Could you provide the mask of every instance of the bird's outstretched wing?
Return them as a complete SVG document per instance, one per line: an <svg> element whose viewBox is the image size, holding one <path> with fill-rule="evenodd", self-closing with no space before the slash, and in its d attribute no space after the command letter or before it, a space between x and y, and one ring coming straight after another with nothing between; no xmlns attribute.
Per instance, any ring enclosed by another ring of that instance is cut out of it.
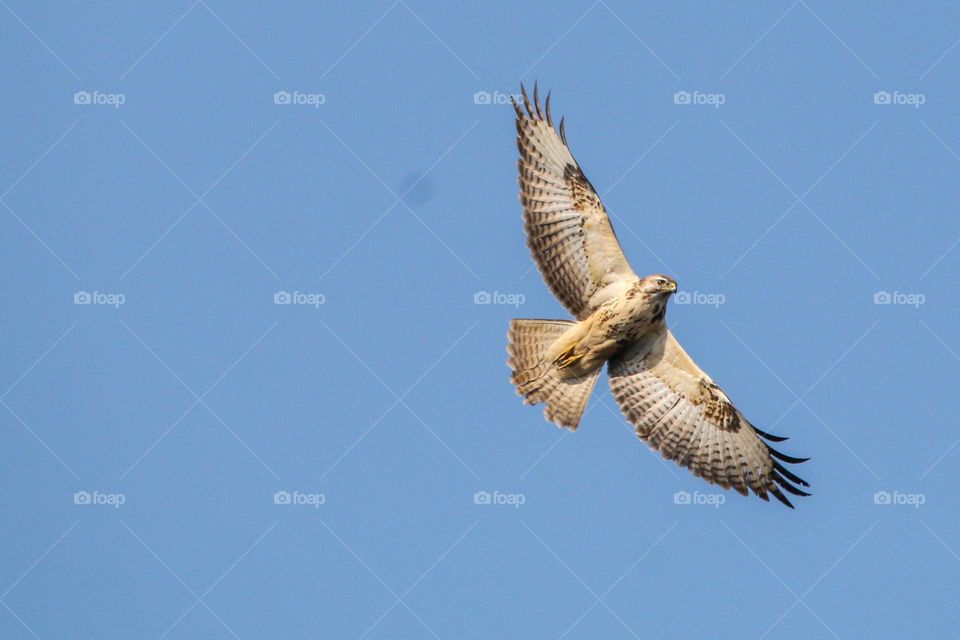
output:
<svg viewBox="0 0 960 640"><path fill-rule="evenodd" d="M668 329L648 335L609 362L610 381L613 393L624 415L634 425L638 436L664 457L686 467L695 475L725 488L733 488L745 496L750 490L766 501L769 493L788 506L793 506L782 491L798 496L810 495L794 485L810 486L788 469L782 463L800 463L806 460L783 455L765 441L778 442L786 439L770 435L752 426L734 406L724 392L689 357Z"/></svg>
<svg viewBox="0 0 960 640"><path fill-rule="evenodd" d="M550 113L550 97L542 109L535 86L533 105L521 85L524 106L513 103L517 114L516 127L518 132L520 200L524 210L525 231L533 257L550 290L576 318L583 319L604 302L625 290L636 278L622 251L602 202L568 149L562 119L558 131L554 128Z"/></svg>

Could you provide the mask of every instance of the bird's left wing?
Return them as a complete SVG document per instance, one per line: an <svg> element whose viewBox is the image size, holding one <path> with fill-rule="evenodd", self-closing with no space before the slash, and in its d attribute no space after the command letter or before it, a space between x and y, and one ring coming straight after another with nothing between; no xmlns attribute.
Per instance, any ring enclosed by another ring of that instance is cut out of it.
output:
<svg viewBox="0 0 960 640"><path fill-rule="evenodd" d="M561 119L559 132L554 128L550 113L550 100L548 95L545 109L540 104L535 87L532 105L522 85L523 107L514 102L519 154L520 194L529 249L550 290L577 319L584 319L605 301L621 293L637 278L624 255L600 198L570 152Z"/></svg>
<svg viewBox="0 0 960 640"><path fill-rule="evenodd" d="M810 486L786 468L782 463L798 463L806 460L787 456L772 448L765 440L778 442L786 439L770 435L752 426L734 406L724 392L689 357L667 328L646 336L609 362L610 381L613 393L624 415L635 427L637 435L665 458L687 468L695 475L725 488L733 488L745 496L750 490L766 501L769 493L788 506L793 506L782 491L798 496L810 495L794 485Z"/></svg>

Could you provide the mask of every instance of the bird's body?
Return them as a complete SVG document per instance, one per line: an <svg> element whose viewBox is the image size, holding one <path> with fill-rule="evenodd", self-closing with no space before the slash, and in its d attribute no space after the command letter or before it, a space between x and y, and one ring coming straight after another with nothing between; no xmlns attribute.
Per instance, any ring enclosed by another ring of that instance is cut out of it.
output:
<svg viewBox="0 0 960 640"><path fill-rule="evenodd" d="M662 331L665 327L665 313L668 296L676 290L676 282L658 275L645 279L638 279L621 293L606 301L585 319L574 324L552 344L546 355L547 359L557 364L563 378L583 377L602 367L609 359L651 332ZM662 286L657 285L658 280L668 283Z"/></svg>
<svg viewBox="0 0 960 640"><path fill-rule="evenodd" d="M806 461L780 453L767 443L785 440L757 429L739 412L719 386L688 356L666 325L665 314L669 297L678 290L675 280L664 275L637 276L625 258L601 200L568 149L563 120L558 131L552 125L549 96L543 109L535 88L533 103L522 90L525 110L516 104L521 197L529 249L549 288L573 316L574 320L513 319L507 336L512 382L527 404L545 404L544 416L559 426L576 430L604 364L608 366L612 392L624 415L647 444L704 479L747 495L750 490L766 501L769 495L792 507L784 492L801 496L810 495L794 485L809 486L783 465Z"/></svg>

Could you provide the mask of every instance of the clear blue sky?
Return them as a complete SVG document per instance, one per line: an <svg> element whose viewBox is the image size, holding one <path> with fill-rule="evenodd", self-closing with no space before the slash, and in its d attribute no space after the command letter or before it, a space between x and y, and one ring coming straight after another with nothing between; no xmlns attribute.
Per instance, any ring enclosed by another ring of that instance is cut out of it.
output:
<svg viewBox="0 0 960 640"><path fill-rule="evenodd" d="M947 4L772 2L749 7L601 2L432 4L414 0L360 4L183 2L45 3L0 1L3 95L0 107L0 252L4 286L0 327L0 512L0 638L651 638L935 638L960 636L960 547L957 402L960 155L958 9ZM688 350L758 426L791 437L784 451L814 458L801 469L815 493L792 510L723 492L661 461L631 434L602 381L578 433L562 433L514 396L505 364L505 332L510 317L566 317L536 274L525 247L517 198L513 113L502 97L537 79L552 95L576 156L612 212L622 245L637 271L671 273L691 304L671 304L667 318Z"/></svg>

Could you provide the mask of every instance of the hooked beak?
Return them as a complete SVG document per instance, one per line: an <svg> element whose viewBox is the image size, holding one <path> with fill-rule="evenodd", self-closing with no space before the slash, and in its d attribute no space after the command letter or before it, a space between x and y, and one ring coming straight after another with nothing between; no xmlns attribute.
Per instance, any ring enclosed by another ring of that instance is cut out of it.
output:
<svg viewBox="0 0 960 640"><path fill-rule="evenodd" d="M671 285L670 292L672 294L676 293L678 290L678 286L677 282L673 281Z"/></svg>

